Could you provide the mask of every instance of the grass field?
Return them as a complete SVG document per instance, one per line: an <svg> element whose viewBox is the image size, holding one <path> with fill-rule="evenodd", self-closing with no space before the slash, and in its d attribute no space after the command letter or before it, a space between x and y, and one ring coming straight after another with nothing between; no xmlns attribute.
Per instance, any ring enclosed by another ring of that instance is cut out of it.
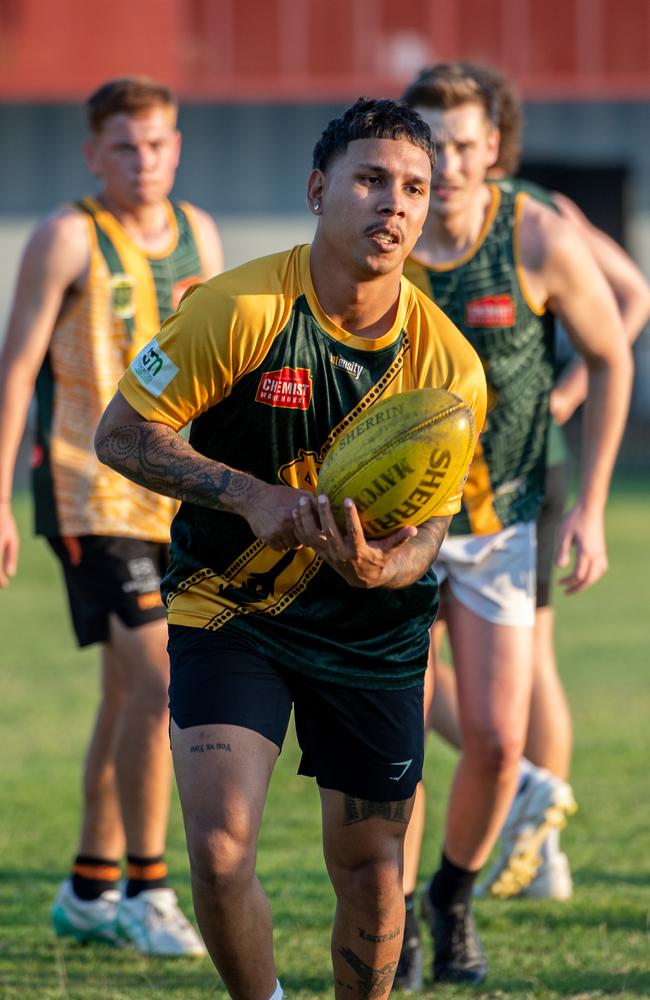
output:
<svg viewBox="0 0 650 1000"><path fill-rule="evenodd" d="M558 600L558 652L574 714L576 735L573 781L580 809L562 838L572 863L576 893L571 903L480 902L476 907L480 931L490 959L490 979L480 991L449 987L434 991L437 997L526 998L648 997L650 993L650 659L648 652L650 633L650 524L647 478L618 479L608 514L611 568L605 580L585 595ZM30 539L28 502L17 505L24 541L19 576L0 598L2 685L0 703L1 796L0 845L0 997L4 1000L190 1000L226 996L208 960L151 960L130 952L58 942L50 931L48 909L74 852L78 821L80 765L97 697L96 652L74 650L56 564L43 542ZM318 794L310 781L295 776L297 749L290 738L274 776L260 848L259 872L273 903L278 970L289 998L331 997L328 938L333 902L320 851ZM427 761L429 820L421 876L427 878L438 857L441 820L454 756L436 741L431 741ZM189 909L188 871L177 802L171 820L168 854L172 879L183 904Z"/></svg>

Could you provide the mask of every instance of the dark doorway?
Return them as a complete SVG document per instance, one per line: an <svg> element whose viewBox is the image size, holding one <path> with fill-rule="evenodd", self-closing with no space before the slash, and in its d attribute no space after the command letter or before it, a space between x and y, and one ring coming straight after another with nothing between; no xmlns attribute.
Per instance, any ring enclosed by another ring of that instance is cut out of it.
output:
<svg viewBox="0 0 650 1000"><path fill-rule="evenodd" d="M624 246L624 196L627 171L621 167L564 166L556 163L524 161L519 172L522 177L536 182L548 189L557 191L569 197L581 208L592 223L609 234L620 244Z"/></svg>

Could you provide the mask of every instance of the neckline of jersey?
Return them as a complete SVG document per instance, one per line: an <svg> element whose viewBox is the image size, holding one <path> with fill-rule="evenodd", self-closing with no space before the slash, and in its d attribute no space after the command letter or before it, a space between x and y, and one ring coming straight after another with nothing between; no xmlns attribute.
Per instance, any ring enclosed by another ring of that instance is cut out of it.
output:
<svg viewBox="0 0 650 1000"><path fill-rule="evenodd" d="M495 183L489 186L489 191L491 198L484 220L479 233L473 242L458 258L438 264L432 264L418 257L416 253L411 253L411 260L420 266L432 272L446 272L457 268L463 265L473 258L485 242L495 220L502 197L501 191Z"/></svg>
<svg viewBox="0 0 650 1000"><path fill-rule="evenodd" d="M169 199L164 199L164 206L171 235L168 244L159 251L149 251L138 244L114 214L108 209L96 198L89 195L85 200L93 209L96 221L105 231L109 236L117 234L135 250L140 254L151 260L162 259L169 256L177 247L179 236L178 224L173 207Z"/></svg>
<svg viewBox="0 0 650 1000"><path fill-rule="evenodd" d="M329 335L346 346L358 350L369 352L375 352L391 345L398 339L405 326L407 318L412 308L412 287L403 274L400 279L400 295L396 318L390 330L380 337L375 339L361 337L347 331L334 322L323 310L318 300L311 277L310 264L311 243L299 247L299 256L298 263L300 275L300 282L312 314L322 329Z"/></svg>

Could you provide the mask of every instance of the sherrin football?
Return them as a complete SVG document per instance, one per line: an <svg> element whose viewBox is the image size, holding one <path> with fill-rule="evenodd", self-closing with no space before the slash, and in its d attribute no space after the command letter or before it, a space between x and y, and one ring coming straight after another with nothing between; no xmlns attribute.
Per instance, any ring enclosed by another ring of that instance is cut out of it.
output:
<svg viewBox="0 0 650 1000"><path fill-rule="evenodd" d="M379 401L355 418L327 452L319 473L318 493L327 495L337 524L345 526L343 502L348 497L354 500L367 538L379 538L392 533L404 526L419 525L436 514L448 499L457 492L467 472L475 442L473 413L459 397L441 388L424 388L409 391Z"/></svg>

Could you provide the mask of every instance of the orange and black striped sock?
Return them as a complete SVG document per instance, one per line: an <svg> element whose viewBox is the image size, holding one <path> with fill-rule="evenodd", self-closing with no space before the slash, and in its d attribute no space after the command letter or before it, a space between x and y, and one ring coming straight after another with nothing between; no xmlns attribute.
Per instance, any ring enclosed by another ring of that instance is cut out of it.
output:
<svg viewBox="0 0 650 1000"><path fill-rule="evenodd" d="M147 858L127 855L127 872L126 895L130 899L145 890L161 888L165 887L167 883L167 866L163 855Z"/></svg>
<svg viewBox="0 0 650 1000"><path fill-rule="evenodd" d="M83 855L78 855L74 861L72 869L72 885L74 893L80 898L87 901L97 899L104 891L117 888L120 876L120 867L117 861Z"/></svg>

